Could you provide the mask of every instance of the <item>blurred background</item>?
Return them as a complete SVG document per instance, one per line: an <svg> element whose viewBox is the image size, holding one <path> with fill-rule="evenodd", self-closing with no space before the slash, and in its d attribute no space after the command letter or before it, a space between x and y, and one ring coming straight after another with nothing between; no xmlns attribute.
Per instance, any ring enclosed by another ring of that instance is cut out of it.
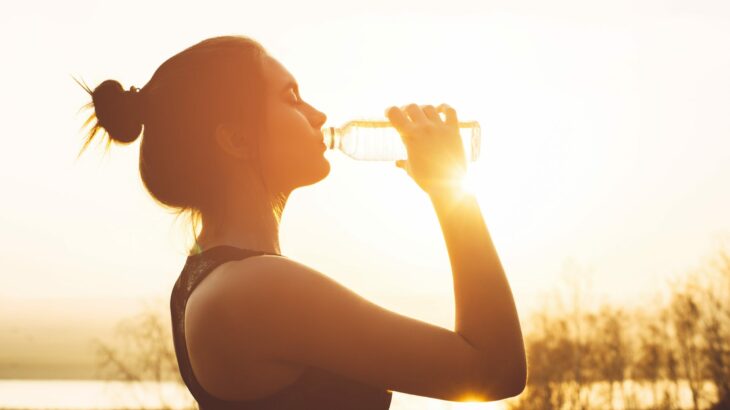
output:
<svg viewBox="0 0 730 410"><path fill-rule="evenodd" d="M169 333L169 296L190 245L187 225L157 206L142 186L138 170L139 142L105 151L97 142L79 158L88 96L71 78L78 77L94 87L108 78L141 88L165 59L205 38L238 33L260 41L297 79L302 97L328 116L327 126L339 126L352 119L382 117L390 105L449 103L463 120L477 120L482 125L482 155L470 170L470 183L512 286L526 336L531 380L523 396L500 403L453 403L394 392L391 409L727 408L730 391L730 160L730 3L723 1L618 0L614 1L393 1L343 2L317 0L253 2L31 1L0 4L2 59L0 182L2 193L0 225L0 408L191 408L195 405L180 383ZM282 254L315 268L386 308L453 330L454 302L448 255L429 199L393 162L360 162L333 151L326 154L333 170L325 180L292 193L280 229Z"/></svg>

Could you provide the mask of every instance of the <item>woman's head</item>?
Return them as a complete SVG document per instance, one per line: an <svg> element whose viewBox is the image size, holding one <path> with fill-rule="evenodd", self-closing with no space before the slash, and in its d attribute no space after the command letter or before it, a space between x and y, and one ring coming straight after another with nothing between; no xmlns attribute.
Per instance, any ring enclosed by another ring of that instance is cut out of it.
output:
<svg viewBox="0 0 730 410"><path fill-rule="evenodd" d="M86 88L91 95L97 121L89 133L84 148L102 128L112 140L123 144L133 142L145 127L140 150L140 171L145 187L158 202L179 212L190 211L194 221L202 215L222 215L225 203L232 190L245 190L262 194L271 205L282 207L286 197L293 189L319 181L329 173L329 165L322 155L324 148L320 132L326 116L298 98L298 89L290 73L257 42L245 37L218 37L205 40L175 55L163 63L144 87L127 91L115 80L106 80L93 90Z"/></svg>

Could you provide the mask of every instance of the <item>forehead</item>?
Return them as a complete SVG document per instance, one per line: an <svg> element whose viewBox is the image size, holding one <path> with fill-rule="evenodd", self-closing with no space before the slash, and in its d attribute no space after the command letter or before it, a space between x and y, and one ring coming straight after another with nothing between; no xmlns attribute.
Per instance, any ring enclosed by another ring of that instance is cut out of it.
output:
<svg viewBox="0 0 730 410"><path fill-rule="evenodd" d="M278 91L288 84L296 81L289 71L277 60L275 58L268 55L264 55L263 62L263 70L265 73L268 85L274 89L272 90Z"/></svg>

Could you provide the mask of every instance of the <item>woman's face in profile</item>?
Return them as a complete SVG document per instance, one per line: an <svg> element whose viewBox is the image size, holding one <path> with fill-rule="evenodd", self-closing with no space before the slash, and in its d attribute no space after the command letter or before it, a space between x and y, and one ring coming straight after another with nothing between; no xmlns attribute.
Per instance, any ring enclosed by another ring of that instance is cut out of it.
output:
<svg viewBox="0 0 730 410"><path fill-rule="evenodd" d="M328 117L301 99L296 79L273 57L266 54L263 58L263 70L267 88L266 126L268 131L260 144L263 172L271 189L288 192L298 187L313 184L323 179L329 174L330 164L324 157L325 147L320 129Z"/></svg>

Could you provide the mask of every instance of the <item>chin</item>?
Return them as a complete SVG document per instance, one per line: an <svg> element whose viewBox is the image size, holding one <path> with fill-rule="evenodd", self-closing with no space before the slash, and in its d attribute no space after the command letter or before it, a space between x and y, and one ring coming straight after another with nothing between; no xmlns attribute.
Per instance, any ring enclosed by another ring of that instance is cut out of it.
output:
<svg viewBox="0 0 730 410"><path fill-rule="evenodd" d="M317 164L321 164L320 168L318 168L319 172L319 178L315 181L311 183L314 183L318 182L326 178L329 174L331 170L331 167L329 162L326 158L322 157L321 156L321 161Z"/></svg>
<svg viewBox="0 0 730 410"><path fill-rule="evenodd" d="M331 168L329 161L322 156L319 161L315 162L316 166L317 167L313 166L307 170L306 175L303 171L300 175L305 175L308 177L306 179L301 181L297 186L299 187L312 185L324 179L330 174Z"/></svg>
<svg viewBox="0 0 730 410"><path fill-rule="evenodd" d="M323 165L326 169L326 174L325 176L329 174L331 168L330 163L324 156L321 157Z"/></svg>

